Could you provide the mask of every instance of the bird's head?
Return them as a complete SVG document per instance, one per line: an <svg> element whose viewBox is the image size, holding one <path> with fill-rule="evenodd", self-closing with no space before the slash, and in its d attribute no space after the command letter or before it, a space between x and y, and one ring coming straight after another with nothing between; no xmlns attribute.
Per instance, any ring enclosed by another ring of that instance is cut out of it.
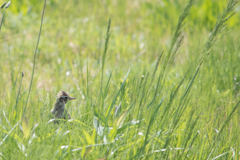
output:
<svg viewBox="0 0 240 160"><path fill-rule="evenodd" d="M73 100L77 98L71 97L64 91L62 89L57 95L58 101L63 103L66 104L69 100Z"/></svg>

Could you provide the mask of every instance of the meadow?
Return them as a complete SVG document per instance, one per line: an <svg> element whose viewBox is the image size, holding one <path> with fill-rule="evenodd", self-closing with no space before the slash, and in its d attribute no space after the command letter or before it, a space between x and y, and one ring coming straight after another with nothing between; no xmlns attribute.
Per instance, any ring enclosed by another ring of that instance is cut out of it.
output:
<svg viewBox="0 0 240 160"><path fill-rule="evenodd" d="M136 0L130 1L124 0L80 1L48 0L23 0L21 1L12 1L8 7L3 6L0 12L1 23L0 36L0 153L0 159L97 159L101 160L112 159L240 159L240 111L239 107L240 77L240 69L239 65L240 57L240 16L238 12L240 5L236 0L204 0L200 1L192 0ZM56 99L56 95L61 89L77 99L68 102L66 107L72 118L67 121L63 120L58 124L54 124L50 114ZM0 0L0 5L6 2Z"/></svg>

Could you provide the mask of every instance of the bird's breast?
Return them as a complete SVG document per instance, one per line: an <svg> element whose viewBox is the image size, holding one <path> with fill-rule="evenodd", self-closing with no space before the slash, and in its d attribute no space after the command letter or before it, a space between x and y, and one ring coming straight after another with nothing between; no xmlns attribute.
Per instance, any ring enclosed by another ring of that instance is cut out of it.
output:
<svg viewBox="0 0 240 160"><path fill-rule="evenodd" d="M62 103L56 103L54 107L51 111L53 115L57 118L61 118L63 114L65 107L66 106Z"/></svg>

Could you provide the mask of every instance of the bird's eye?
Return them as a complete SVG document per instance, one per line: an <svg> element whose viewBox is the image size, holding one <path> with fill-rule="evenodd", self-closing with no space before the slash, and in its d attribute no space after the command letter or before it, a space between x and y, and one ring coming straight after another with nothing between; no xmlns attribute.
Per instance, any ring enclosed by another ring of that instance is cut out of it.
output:
<svg viewBox="0 0 240 160"><path fill-rule="evenodd" d="M65 100L69 99L67 98L69 97L64 97Z"/></svg>

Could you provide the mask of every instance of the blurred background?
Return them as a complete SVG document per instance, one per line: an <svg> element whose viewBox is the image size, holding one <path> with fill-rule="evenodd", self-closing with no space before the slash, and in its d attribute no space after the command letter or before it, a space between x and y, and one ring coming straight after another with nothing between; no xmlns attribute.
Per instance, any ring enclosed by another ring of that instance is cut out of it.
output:
<svg viewBox="0 0 240 160"><path fill-rule="evenodd" d="M43 26L37 58L36 67L36 76L38 76L37 87L45 90L58 89L62 87L61 81L74 81L73 75L79 64L83 69L83 73L85 73L87 60L92 69L91 76L97 75L101 56L103 51L106 34L108 19L112 18L111 35L106 64L108 67L117 66L116 72L126 72L129 67L133 63L143 70L155 61L160 53L168 47L175 30L179 16L188 2L187 0L140 0L132 1L122 0L80 1L48 0L44 17ZM1 64L3 80L5 85L1 86L5 90L12 84L14 84L14 78L18 73L19 65L28 78L30 76L34 52L37 40L44 1L26 0L21 1L11 1L11 5L6 12L4 19L0 37ZM184 42L175 60L177 65L192 61L197 58L197 53L193 53L189 54L190 50L197 47L201 48L207 39L215 24L218 16L227 5L228 0L201 0L197 0L191 10L184 27ZM240 15L236 14L227 23L228 30L231 30L230 34L237 38ZM11 72L11 76L5 72L7 71ZM237 12L240 6L235 7ZM79 75L74 75L77 80ZM82 78L87 77L82 74ZM70 79L65 79L67 75ZM12 83L8 83L10 78ZM6 2L1 0L0 3Z"/></svg>
<svg viewBox="0 0 240 160"><path fill-rule="evenodd" d="M92 144L68 138L61 141L55 138L55 131L51 128L45 132L45 128L48 124L40 124L41 120L49 121L43 115L49 113L56 99L56 94L62 89L78 100L70 102L69 112L74 118L74 123L81 127L71 128L73 137L87 135L82 132L83 128L89 133L94 133L93 121L94 117L93 106L99 107L103 104L101 112L106 113L108 107L119 89L128 70L132 66L123 95L117 98L116 105L122 104L122 111L127 110L136 99L139 105L145 107L141 112L146 120L139 127L142 133L146 133L150 113L154 113L154 109L149 111L147 105L152 103L152 97L157 95L157 99L153 104L154 108L170 89L175 87L185 77L182 87L171 105L168 118L163 123L158 115L154 124L154 129L149 132L158 139L157 130L159 126L163 126L163 132L169 133L169 126L173 123L172 117L181 105L180 99L188 85L194 73L206 41L213 30L219 16L227 6L229 0L197 0L192 7L189 14L184 22L184 26L182 30L183 42L166 71L166 79L158 92L154 93L157 85L157 79L152 80L146 93L146 99L142 101L138 99L138 90L142 84L142 79L153 72L158 58L163 51L163 59L168 51L180 16L189 0L78 0L74 1L58 0L47 0L40 41L37 53L35 71L33 79L33 84L26 112L27 122L23 122L29 129L38 124L42 125L36 135L43 138L35 143L36 148L32 148L33 154L38 155L35 151L45 153L43 157L50 154L54 160L56 148L69 143L79 147ZM238 3L234 10L236 14L228 20L224 30L211 50L196 78L190 94L185 105L186 109L182 112L181 123L171 136L171 142L164 134L159 141L153 142L162 147L165 141L176 147L181 147L185 142L181 139L187 139L189 135L185 131L187 122L191 123L192 117L199 120L192 133L201 133L195 144L196 148L190 151L192 155L201 152L196 159L205 159L210 145L222 124L228 117L239 98L240 90L240 69L239 65L240 57L240 16L239 12L240 4ZM22 112L21 108L25 107L32 71L34 57L41 21L44 0L12 0L10 7L6 10L0 34L0 117L4 117L5 113L12 126L23 117L15 118L17 112ZM239 127L240 121L239 116L235 116L224 130L224 140L217 143L223 146L214 150L214 157L233 148L234 152L239 153ZM101 78L102 58L109 18L111 18L110 36L103 75L103 84ZM107 93L105 99L101 101L100 87L107 85L109 76L113 76L109 82L110 88L106 87ZM138 137L132 134L129 138L125 136L112 150L127 142L132 144L131 139ZM131 156L133 152L131 146L126 145L118 154ZM11 129L4 118L0 118L0 124L8 129L0 134L2 138ZM126 121L139 120L136 110L130 112ZM18 111L14 109L20 85L21 99L18 103ZM28 138L23 128L23 134L20 129L15 132L24 140ZM8 155L12 145L5 144L9 148L3 151L3 155ZM95 155L94 160L100 154L106 153L100 149ZM168 108L168 103L171 96L167 99L163 106ZM142 139L137 142L136 147L141 147ZM108 122L112 126L114 119L110 118ZM25 73L21 83L21 70ZM46 145L50 148L54 146L52 150L40 146ZM1 9L0 16L1 18L5 9ZM162 70L157 70L156 75L160 75ZM160 61L160 67L164 63L164 59ZM235 115L240 114L240 110L238 108ZM102 139L97 141L94 143L103 143ZM24 141L21 143L27 146L28 142ZM108 148L106 146L103 150L107 152ZM0 5L6 1L0 0ZM55 139L57 144L52 144ZM69 129L65 126L65 131ZM14 149L11 153L15 153Z"/></svg>

